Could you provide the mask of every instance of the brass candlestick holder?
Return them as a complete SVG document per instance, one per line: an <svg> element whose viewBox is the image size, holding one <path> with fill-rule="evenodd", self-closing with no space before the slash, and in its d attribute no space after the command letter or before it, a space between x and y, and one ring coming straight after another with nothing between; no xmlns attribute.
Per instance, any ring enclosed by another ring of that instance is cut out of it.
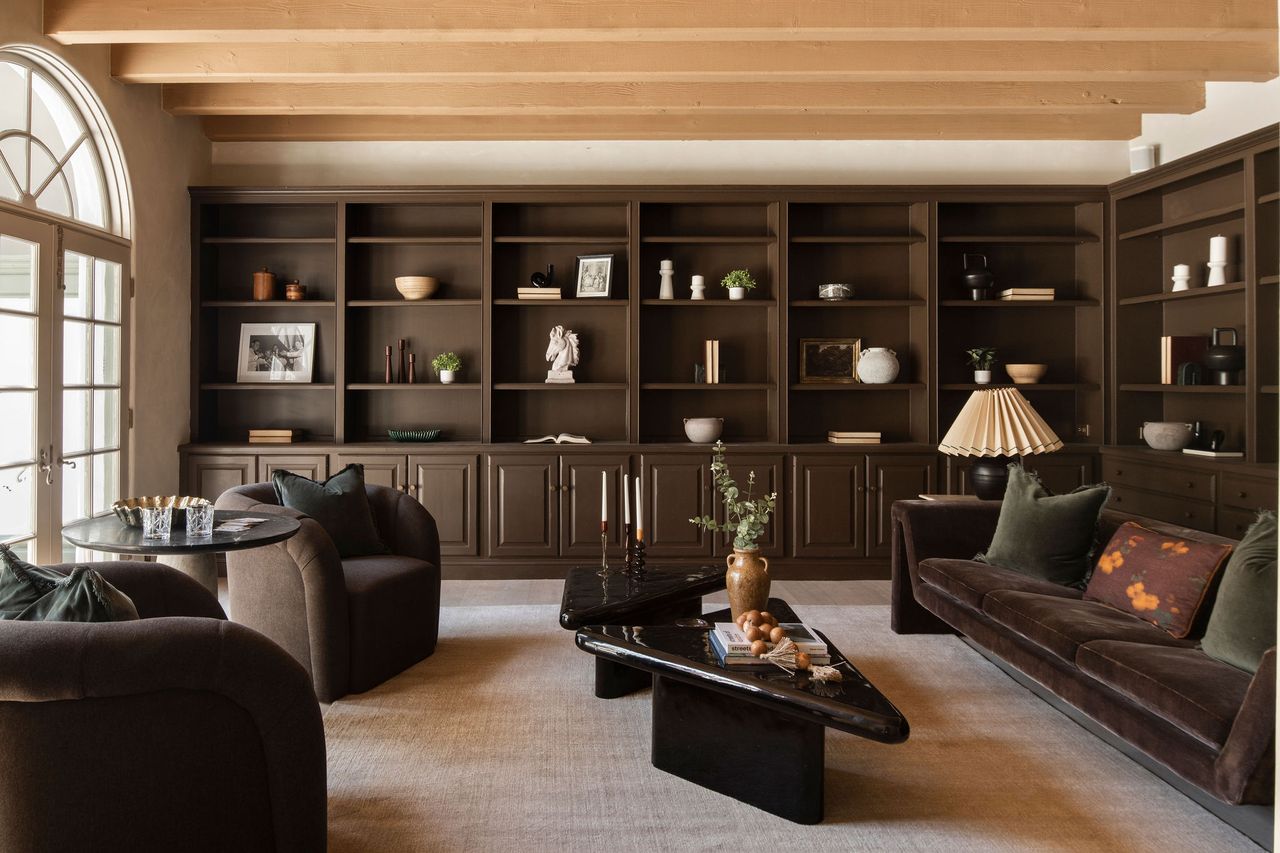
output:
<svg viewBox="0 0 1280 853"><path fill-rule="evenodd" d="M636 529L634 538L631 534L631 526L628 524L627 535L627 543L625 561L625 570L628 574L637 575L643 574L645 570L645 549L642 529Z"/></svg>

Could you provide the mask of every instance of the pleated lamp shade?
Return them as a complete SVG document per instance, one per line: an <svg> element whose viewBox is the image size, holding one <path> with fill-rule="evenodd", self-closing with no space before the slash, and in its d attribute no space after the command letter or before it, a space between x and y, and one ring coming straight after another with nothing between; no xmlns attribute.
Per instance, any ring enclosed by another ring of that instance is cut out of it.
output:
<svg viewBox="0 0 1280 853"><path fill-rule="evenodd" d="M955 456L994 457L1024 456L1057 451L1064 444L1015 387L1009 387L975 390L940 443L940 452Z"/></svg>

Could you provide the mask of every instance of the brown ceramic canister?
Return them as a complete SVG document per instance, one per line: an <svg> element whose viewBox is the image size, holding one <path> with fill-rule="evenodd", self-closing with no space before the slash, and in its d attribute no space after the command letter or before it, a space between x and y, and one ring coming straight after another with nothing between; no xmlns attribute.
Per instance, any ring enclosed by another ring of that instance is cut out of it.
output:
<svg viewBox="0 0 1280 853"><path fill-rule="evenodd" d="M270 301L276 299L275 292L276 277L265 265L261 270L253 274L253 301Z"/></svg>
<svg viewBox="0 0 1280 853"><path fill-rule="evenodd" d="M289 301L300 301L305 299L306 293L306 287L295 280L286 284L285 289L285 298Z"/></svg>

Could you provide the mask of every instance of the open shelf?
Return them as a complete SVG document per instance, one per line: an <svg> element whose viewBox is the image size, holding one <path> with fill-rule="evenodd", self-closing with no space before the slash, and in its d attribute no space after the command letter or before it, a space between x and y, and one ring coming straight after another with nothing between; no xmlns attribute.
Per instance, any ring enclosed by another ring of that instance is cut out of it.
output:
<svg viewBox="0 0 1280 853"><path fill-rule="evenodd" d="M1034 244L1051 245L1056 244L1075 245L1100 241L1099 236L1091 234L1057 234L1025 235L1001 234L978 235L966 234L968 235L948 235L939 237L939 243L956 243L998 245Z"/></svg>
<svg viewBox="0 0 1280 853"><path fill-rule="evenodd" d="M1145 383L1140 384L1124 383L1119 386L1119 391L1154 393L1189 394L1245 394L1247 386L1239 385L1188 385L1184 386L1167 384Z"/></svg>
<svg viewBox="0 0 1280 853"><path fill-rule="evenodd" d="M1280 284L1280 275L1266 275L1268 276L1263 276L1258 279L1258 283L1261 285L1273 285Z"/></svg>
<svg viewBox="0 0 1280 853"><path fill-rule="evenodd" d="M1265 204L1275 202L1280 200L1280 191L1275 192L1270 192L1259 196L1257 200L1257 204Z"/></svg>
<svg viewBox="0 0 1280 853"><path fill-rule="evenodd" d="M924 383L884 383L878 384L864 383L795 383L790 386L791 391L812 392L818 391L835 392L865 392L888 391L903 391L919 389L923 389L927 387Z"/></svg>
<svg viewBox="0 0 1280 853"><path fill-rule="evenodd" d="M640 384L641 391L652 391L656 390L671 391L676 390L699 391L766 391L774 388L771 383L684 383L649 382Z"/></svg>
<svg viewBox="0 0 1280 853"><path fill-rule="evenodd" d="M641 244L740 245L767 245L775 241L775 237L769 236L699 235L651 235L641 237Z"/></svg>
<svg viewBox="0 0 1280 853"><path fill-rule="evenodd" d="M201 308L224 309L230 309L257 308L261 309L274 308L311 309L332 308L336 307L336 302L329 300L268 300L264 301L244 300L202 300L200 304Z"/></svg>
<svg viewBox="0 0 1280 853"><path fill-rule="evenodd" d="M668 300L656 299L642 299L641 304L645 307L663 307L667 308L686 307L696 307L700 308L715 307L729 307L746 308L750 307L767 308L776 306L776 301L771 299L758 299L730 300L726 298L695 300L685 299Z"/></svg>
<svg viewBox="0 0 1280 853"><path fill-rule="evenodd" d="M336 238L332 237L218 237L212 236L202 238L202 243L209 245L278 245L301 244L336 244Z"/></svg>
<svg viewBox="0 0 1280 853"><path fill-rule="evenodd" d="M1012 387L1022 392L1069 392L1098 390L1100 386L1096 383L1029 383L993 382L984 384L970 383L947 383L939 386L940 391L967 391L980 390L998 387Z"/></svg>
<svg viewBox="0 0 1280 853"><path fill-rule="evenodd" d="M345 304L349 307L358 308L404 307L413 308L438 307L479 307L484 303L479 299L471 299L431 298L420 300L388 299L366 299L350 300Z"/></svg>
<svg viewBox="0 0 1280 853"><path fill-rule="evenodd" d="M332 383L240 383L211 382L199 384L200 391L243 391L264 392L271 391L275 392L286 391L334 391L337 387Z"/></svg>
<svg viewBox="0 0 1280 853"><path fill-rule="evenodd" d="M1234 282L1223 285L1212 287L1198 287L1183 291L1162 293L1119 299L1118 304L1122 306L1127 305L1141 304L1176 301L1244 292L1245 288L1245 282Z"/></svg>
<svg viewBox="0 0 1280 853"><path fill-rule="evenodd" d="M582 235L578 236L536 235L520 235L518 236L498 236L493 238L494 244L557 245L602 245L625 246L629 239L625 236L592 236Z"/></svg>
<svg viewBox="0 0 1280 853"><path fill-rule="evenodd" d="M1002 300L998 299L978 300L945 299L938 302L941 307L954 308L1003 309L1040 308L1067 308L1096 307L1100 304L1097 300L1089 299L1020 300Z"/></svg>
<svg viewBox="0 0 1280 853"><path fill-rule="evenodd" d="M925 299L862 299L854 298L845 300L796 300L789 303L792 308L817 309L868 309L914 307L922 307L928 304Z"/></svg>
<svg viewBox="0 0 1280 853"><path fill-rule="evenodd" d="M493 390L498 391L611 391L627 390L628 385L623 382L585 382L563 383L513 382L501 382L493 384Z"/></svg>
<svg viewBox="0 0 1280 853"><path fill-rule="evenodd" d="M482 237L476 236L349 236L347 242L351 244L390 245L482 245Z"/></svg>
<svg viewBox="0 0 1280 853"><path fill-rule="evenodd" d="M526 307L531 306L546 307L550 306L559 307L572 306L576 308L625 308L628 304L628 300L613 298L571 298L555 299L548 300L508 298L494 299L492 305L497 306L508 307L513 306Z"/></svg>
<svg viewBox="0 0 1280 853"><path fill-rule="evenodd" d="M1276 385L1263 385L1260 389L1261 393L1268 394L1276 394L1280 393L1280 386Z"/></svg>
<svg viewBox="0 0 1280 853"><path fill-rule="evenodd" d="M482 389L482 385L478 383L451 383L447 384L436 382L420 382L416 383L348 383L346 387L348 391L388 391L411 392L438 391L474 391Z"/></svg>
<svg viewBox="0 0 1280 853"><path fill-rule="evenodd" d="M1116 239L1122 241L1140 237L1163 234L1196 227L1231 218L1236 216L1244 211L1246 205L1242 202L1223 206L1176 218L1152 225L1126 231L1118 234Z"/></svg>
<svg viewBox="0 0 1280 853"><path fill-rule="evenodd" d="M792 236L789 241L794 244L869 245L906 245L927 242L925 235L915 234L909 235L808 235Z"/></svg>

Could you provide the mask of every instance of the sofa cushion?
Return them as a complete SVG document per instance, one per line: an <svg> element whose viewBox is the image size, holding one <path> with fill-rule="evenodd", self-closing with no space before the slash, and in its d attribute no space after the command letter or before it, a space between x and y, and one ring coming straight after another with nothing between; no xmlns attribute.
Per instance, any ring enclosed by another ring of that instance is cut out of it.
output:
<svg viewBox="0 0 1280 853"><path fill-rule="evenodd" d="M387 549L378 534L366 492L362 465L352 463L322 483L317 482L288 471L278 470L272 475L272 484L280 504L310 516L326 531L342 558L386 553Z"/></svg>
<svg viewBox="0 0 1280 853"><path fill-rule="evenodd" d="M1194 643L1173 638L1165 631L1105 604L1020 591L995 591L986 596L983 611L994 620L1069 663L1074 664L1080 645L1097 640L1115 640L1166 646L1193 648Z"/></svg>
<svg viewBox="0 0 1280 853"><path fill-rule="evenodd" d="M1082 671L1216 749L1224 745L1251 682L1250 675L1234 667L1215 660L1197 649L1181 647L1162 647L1141 643L1105 640L1086 643L1080 647L1076 662Z"/></svg>
<svg viewBox="0 0 1280 853"><path fill-rule="evenodd" d="M1266 650L1276 645L1276 612L1274 604L1277 597L1277 521L1274 513L1264 512L1250 528L1232 554L1224 570L1217 596L1203 639L1202 648L1211 657L1252 673L1257 671L1261 659Z"/></svg>
<svg viewBox="0 0 1280 853"><path fill-rule="evenodd" d="M1092 564L1091 559L1096 543L1099 516L1111 493L1108 485L1085 486L1063 495L1052 495L1032 473L1025 471L1020 465L1010 464L1009 478L996 529L990 547L976 559L1056 584L1082 586Z"/></svg>
<svg viewBox="0 0 1280 853"><path fill-rule="evenodd" d="M74 622L116 622L137 620L139 615L131 599L112 585L98 572L86 566L75 566L68 575L62 577L39 598L18 612L6 611L0 617L16 621Z"/></svg>
<svg viewBox="0 0 1280 853"><path fill-rule="evenodd" d="M1232 551L1232 545L1219 542L1202 542L1186 537L1159 532L1136 522L1127 522L1118 529L1101 554L1084 596L1086 600L1103 602L1168 631L1173 637L1184 638L1191 632L1197 613L1208 594L1220 569Z"/></svg>
<svg viewBox="0 0 1280 853"><path fill-rule="evenodd" d="M64 579L64 575L51 569L30 564L23 560L7 545L0 544L0 619L13 619L53 589Z"/></svg>
<svg viewBox="0 0 1280 853"><path fill-rule="evenodd" d="M960 601L980 611L988 593L998 590L1011 590L1040 593L1045 595L1078 599L1082 595L1079 590L1031 577L1022 573L972 560L933 558L921 561L917 569L920 580L941 589Z"/></svg>

